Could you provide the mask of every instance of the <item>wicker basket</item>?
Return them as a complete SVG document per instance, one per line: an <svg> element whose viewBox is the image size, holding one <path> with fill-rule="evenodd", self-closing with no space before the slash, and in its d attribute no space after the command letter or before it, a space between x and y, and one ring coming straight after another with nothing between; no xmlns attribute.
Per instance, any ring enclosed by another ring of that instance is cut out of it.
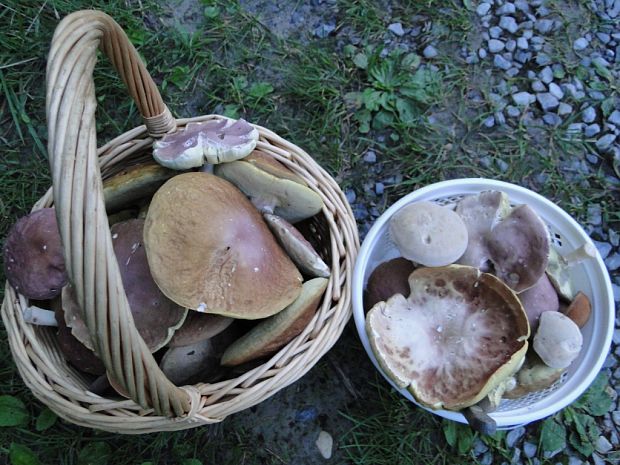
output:
<svg viewBox="0 0 620 465"><path fill-rule="evenodd" d="M266 362L236 378L210 384L176 387L161 371L133 324L114 253L102 193L102 180L128 166L150 158L153 140L187 123L223 117L215 115L175 120L163 102L157 88L122 29L108 16L98 11L80 11L66 17L58 26L53 38L47 68L47 115L49 134L48 151L54 186L34 205L33 210L54 205L59 223L68 273L99 355L109 374L129 395L130 399L105 398L88 390L89 380L65 361L57 345L54 330L25 323L22 314L30 303L6 283L2 314L14 360L24 381L36 396L60 416L76 424L119 433L132 434L178 430L221 421L227 416L257 404L303 376L335 344L351 314L351 284L353 266L359 246L356 225L350 207L335 181L304 151L267 129L257 126L260 136L257 148L283 163L300 176L322 197L325 207L310 225L315 245L331 268L329 284L318 312L302 333ZM106 54L124 82L146 123L121 135L97 150L95 119L96 103L92 76L98 47Z"/></svg>

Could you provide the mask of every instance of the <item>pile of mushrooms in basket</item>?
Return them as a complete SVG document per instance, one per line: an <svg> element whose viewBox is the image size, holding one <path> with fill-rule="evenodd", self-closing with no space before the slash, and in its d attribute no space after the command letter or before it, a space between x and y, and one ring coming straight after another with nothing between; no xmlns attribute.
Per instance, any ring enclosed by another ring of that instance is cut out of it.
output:
<svg viewBox="0 0 620 465"><path fill-rule="evenodd" d="M548 227L528 204L512 205L507 195L499 191L486 191L478 194L466 195L446 205L423 201L407 204L390 218L389 233L401 256L379 264L369 276L364 293L364 307L366 313L366 330L373 353L384 372L399 388L408 390L418 403L428 408L460 411L474 429L491 434L497 426L488 413L498 408L502 398L516 399L552 386L578 356L582 346L582 329L592 312L589 300L582 292L575 292L568 276L569 266L594 256L595 252L589 244L563 258L552 248Z"/></svg>
<svg viewBox="0 0 620 465"><path fill-rule="evenodd" d="M324 202L300 177L270 156L255 150L259 132L247 122L222 119L190 124L154 143L152 162L134 165L104 181L104 196L116 258L136 328L170 380L178 384L218 381L231 373L249 368L274 353L303 331L314 315L328 283L330 269L296 226L320 212ZM8 234L3 251L6 276L11 286L31 301L23 318L34 324L56 326L59 346L69 363L93 377L92 389L102 393L115 388L114 381L106 378L104 365L93 351L93 344L65 271L62 247L54 208L44 208L19 219Z"/></svg>

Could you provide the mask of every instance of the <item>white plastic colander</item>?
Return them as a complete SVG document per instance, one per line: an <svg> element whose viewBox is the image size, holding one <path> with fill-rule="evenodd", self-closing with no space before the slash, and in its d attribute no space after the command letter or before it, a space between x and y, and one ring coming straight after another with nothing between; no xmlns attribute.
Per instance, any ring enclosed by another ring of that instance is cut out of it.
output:
<svg viewBox="0 0 620 465"><path fill-rule="evenodd" d="M365 316L363 306L363 292L368 278L378 264L401 255L389 237L389 219L400 209L408 204L423 201L432 201L442 204L454 203L464 196L490 190L502 191L508 195L511 205L526 204L533 208L548 226L553 247L563 256L588 243L593 244L588 236L575 220L552 202L532 191L513 184L485 179L456 179L433 184L417 190L400 199L378 218L363 242L355 265L352 285L353 313L358 333L366 351L375 366L392 386L407 398L418 405L411 394L406 389L398 389L381 369L371 348L365 329ZM596 257L570 267L570 277L575 289L584 292L592 303L592 315L582 331L584 343L580 355L570 366L559 381L549 388L515 400L503 400L499 408L489 415L496 421L498 429L508 429L542 419L555 413L570 404L587 389L601 368L608 353L614 328L614 307L611 283L603 261L597 251ZM465 417L457 412L426 409L445 418L467 424Z"/></svg>

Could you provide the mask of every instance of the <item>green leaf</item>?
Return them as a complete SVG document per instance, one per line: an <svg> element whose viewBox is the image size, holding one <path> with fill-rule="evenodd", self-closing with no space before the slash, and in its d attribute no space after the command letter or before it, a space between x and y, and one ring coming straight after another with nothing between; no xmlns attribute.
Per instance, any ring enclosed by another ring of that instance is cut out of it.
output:
<svg viewBox="0 0 620 465"><path fill-rule="evenodd" d="M191 77L191 70L189 66L183 65L181 66L175 66L170 72L170 74L167 79L181 90L184 90L188 83Z"/></svg>
<svg viewBox="0 0 620 465"><path fill-rule="evenodd" d="M555 451L566 447L566 431L564 426L559 424L553 418L543 421L540 436L540 444L543 450L548 451Z"/></svg>
<svg viewBox="0 0 620 465"><path fill-rule="evenodd" d="M474 11L475 9L472 4L471 1L472 0L463 0L463 4L468 11Z"/></svg>
<svg viewBox="0 0 620 465"><path fill-rule="evenodd" d="M223 111L223 115L229 117L229 118L238 119L239 115L239 111L240 109L239 105L233 104L226 104Z"/></svg>
<svg viewBox="0 0 620 465"><path fill-rule="evenodd" d="M354 55L357 50L357 47L351 44L347 44L343 49L343 52L346 57L350 57Z"/></svg>
<svg viewBox="0 0 620 465"><path fill-rule="evenodd" d="M40 465L40 462L36 454L29 448L23 445L11 443L9 450L9 457L11 465Z"/></svg>
<svg viewBox="0 0 620 465"><path fill-rule="evenodd" d="M603 101L601 105L601 109L603 113L603 115L607 118L614 111L615 107L615 98L613 97L609 97Z"/></svg>
<svg viewBox="0 0 620 465"><path fill-rule="evenodd" d="M597 376L592 384L582 396L574 402L573 407L580 408L587 413L594 416L601 416L608 412L612 403L612 399L606 391L606 387L608 386L608 377L602 372Z"/></svg>
<svg viewBox="0 0 620 465"><path fill-rule="evenodd" d="M82 449L80 450L77 461L78 465L107 465L112 454L112 449L107 443L101 442L91 442Z"/></svg>
<svg viewBox="0 0 620 465"><path fill-rule="evenodd" d="M574 412L572 416L572 422L575 427L571 433L569 439L569 441L573 447L585 456L590 456L595 449L596 443L600 435L600 431L593 417L588 415Z"/></svg>
<svg viewBox="0 0 620 465"><path fill-rule="evenodd" d="M471 450L473 445L474 437L472 429L468 426L459 424L458 426L459 430L458 437L458 450L459 454L463 455L469 453Z"/></svg>
<svg viewBox="0 0 620 465"><path fill-rule="evenodd" d="M213 19L218 17L220 14L220 9L216 6L209 6L205 8L204 13L205 17L209 19Z"/></svg>
<svg viewBox="0 0 620 465"><path fill-rule="evenodd" d="M203 464L200 460L193 458L189 459L185 459L181 461L181 465L203 465Z"/></svg>
<svg viewBox="0 0 620 465"><path fill-rule="evenodd" d="M353 58L353 62L358 68L363 69L367 69L368 65L368 58L365 54L361 53L357 53Z"/></svg>
<svg viewBox="0 0 620 465"><path fill-rule="evenodd" d="M256 83L251 86L248 91L248 95L257 99L261 99L274 91L274 89L272 85L268 83L264 82L259 82L261 83Z"/></svg>
<svg viewBox="0 0 620 465"><path fill-rule="evenodd" d="M610 81L614 78L613 77L610 70L596 61L591 62L594 66L596 73L600 76L609 81Z"/></svg>
<svg viewBox="0 0 620 465"><path fill-rule="evenodd" d="M600 91L602 92L607 90L608 88L608 84L604 82L600 81L590 81L588 85L589 88L593 90Z"/></svg>
<svg viewBox="0 0 620 465"><path fill-rule="evenodd" d="M362 94L362 101L367 110L372 112L378 110L381 105L385 102L386 98L386 93L376 90L372 88L366 88Z"/></svg>
<svg viewBox="0 0 620 465"><path fill-rule="evenodd" d="M58 418L56 414L51 410L49 408L45 408L39 415L36 420L35 429L39 432L45 431L55 424Z"/></svg>
<svg viewBox="0 0 620 465"><path fill-rule="evenodd" d="M447 420L443 420L443 430L446 441L451 447L455 446L457 442L457 423L453 421Z"/></svg>
<svg viewBox="0 0 620 465"><path fill-rule="evenodd" d="M416 69L420 66L421 62L421 60L420 56L414 53L409 53L403 58L402 65L402 66L410 70L412 70Z"/></svg>
<svg viewBox="0 0 620 465"><path fill-rule="evenodd" d="M393 125L394 121L394 117L393 114L386 111L380 110L374 117L372 123L372 128L378 130L382 130Z"/></svg>
<svg viewBox="0 0 620 465"><path fill-rule="evenodd" d="M363 103L362 94L361 92L349 92L344 95L344 101L348 108L353 109L357 109L361 107Z"/></svg>
<svg viewBox="0 0 620 465"><path fill-rule="evenodd" d="M247 78L244 76L235 76L237 77L233 77L232 82L233 86L236 90L240 90L245 89L248 85Z"/></svg>
<svg viewBox="0 0 620 465"><path fill-rule="evenodd" d="M355 113L354 118L359 124L359 132L364 134L370 132L370 123L372 118L372 114L367 110L360 110Z"/></svg>
<svg viewBox="0 0 620 465"><path fill-rule="evenodd" d="M400 121L406 125L410 126L414 123L416 116L416 109L410 100L400 98L396 98L396 108Z"/></svg>
<svg viewBox="0 0 620 465"><path fill-rule="evenodd" d="M575 70L574 72L576 77L583 81L587 80L589 77L589 72L588 68L584 67L583 65L579 65Z"/></svg>
<svg viewBox="0 0 620 465"><path fill-rule="evenodd" d="M25 426L29 421L30 416L24 403L19 399L15 397L7 395L2 395L0 398L0 426Z"/></svg>

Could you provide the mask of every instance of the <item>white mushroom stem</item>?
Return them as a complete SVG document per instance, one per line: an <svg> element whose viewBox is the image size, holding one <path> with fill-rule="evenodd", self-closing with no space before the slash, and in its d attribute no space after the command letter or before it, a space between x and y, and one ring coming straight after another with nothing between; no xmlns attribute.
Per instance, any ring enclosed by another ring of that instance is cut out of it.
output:
<svg viewBox="0 0 620 465"><path fill-rule="evenodd" d="M564 261L568 266L572 266L580 263L586 260L591 259L596 257L597 251L595 247L590 243L586 243L573 251L562 257Z"/></svg>
<svg viewBox="0 0 620 465"><path fill-rule="evenodd" d="M24 321L28 323L36 325L43 326L57 327L58 325L54 312L49 310L44 309L34 306L29 306L24 310L23 315Z"/></svg>

